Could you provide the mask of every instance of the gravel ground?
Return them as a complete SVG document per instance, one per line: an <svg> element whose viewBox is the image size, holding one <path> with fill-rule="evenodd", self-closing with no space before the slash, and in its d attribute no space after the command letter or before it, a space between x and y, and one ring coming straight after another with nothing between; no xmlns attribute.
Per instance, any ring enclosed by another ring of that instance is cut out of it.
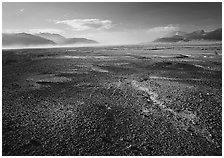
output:
<svg viewBox="0 0 224 158"><path fill-rule="evenodd" d="M96 155L100 156L105 155L135 156L146 155L158 156L207 155L213 156L222 155L222 73L221 49L219 45L211 46L188 46L164 47L159 51L141 46L108 48L82 48L5 50L3 52L2 116L2 154L17 156L45 156ZM215 56L214 51L219 52Z"/></svg>

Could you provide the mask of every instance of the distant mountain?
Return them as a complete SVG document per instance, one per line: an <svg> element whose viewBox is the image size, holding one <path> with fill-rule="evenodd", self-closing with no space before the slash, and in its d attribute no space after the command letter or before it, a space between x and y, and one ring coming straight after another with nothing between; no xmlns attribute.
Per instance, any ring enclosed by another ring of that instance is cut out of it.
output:
<svg viewBox="0 0 224 158"><path fill-rule="evenodd" d="M185 40L183 36L173 35L175 36L170 37L166 37L160 38L154 41L155 42L170 42L168 43L175 42L184 41Z"/></svg>
<svg viewBox="0 0 224 158"><path fill-rule="evenodd" d="M59 34L43 33L38 33L40 34L36 34L36 35L47 39L53 41L58 45L65 45L80 44L95 44L99 42L96 42L96 41L84 38L66 38L62 36Z"/></svg>
<svg viewBox="0 0 224 158"><path fill-rule="evenodd" d="M82 43L89 44L95 44L99 42L96 42L96 41L84 38L68 38L62 43L65 45L78 44Z"/></svg>
<svg viewBox="0 0 224 158"><path fill-rule="evenodd" d="M206 36L206 32L203 30L197 30L199 31L195 31L191 33L186 34L183 36L185 39L192 40L200 40L204 38Z"/></svg>
<svg viewBox="0 0 224 158"><path fill-rule="evenodd" d="M165 37L157 39L154 41L152 42L165 42L169 43L176 42L183 42L195 40L208 40L221 41L222 39L222 28L220 28L213 31L207 32L206 32L203 30L193 31L195 32L190 33L186 33L182 32L182 33L178 35L178 34L173 35L169 37Z"/></svg>
<svg viewBox="0 0 224 158"><path fill-rule="evenodd" d="M61 44L67 39L59 34L45 33L39 33L34 35L50 40L56 43L57 44Z"/></svg>
<svg viewBox="0 0 224 158"><path fill-rule="evenodd" d="M213 31L207 33L205 38L209 40L211 39L222 40L222 28L218 28L220 29L217 29Z"/></svg>
<svg viewBox="0 0 224 158"><path fill-rule="evenodd" d="M30 46L47 45L55 45L55 42L52 41L41 37L30 34L24 33L13 33L7 34L9 33L3 33L2 36L2 44L3 48L5 46Z"/></svg>
<svg viewBox="0 0 224 158"><path fill-rule="evenodd" d="M165 36L166 37L178 36L182 36L186 34L187 34L187 32L179 31L174 31L170 33Z"/></svg>
<svg viewBox="0 0 224 158"><path fill-rule="evenodd" d="M19 47L40 46L46 46L50 45L61 46L65 45L84 44L94 44L99 43L96 41L84 38L66 38L60 35L61 34L42 33L35 34L21 33L3 33L2 36L2 46L5 47Z"/></svg>

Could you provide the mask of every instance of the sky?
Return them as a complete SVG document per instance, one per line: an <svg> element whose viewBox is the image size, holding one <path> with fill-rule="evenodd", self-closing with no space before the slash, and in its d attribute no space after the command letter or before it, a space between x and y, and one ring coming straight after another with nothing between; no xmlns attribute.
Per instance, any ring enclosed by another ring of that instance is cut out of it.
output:
<svg viewBox="0 0 224 158"><path fill-rule="evenodd" d="M103 44L132 44L136 43L149 42L157 38L162 37L174 31L181 31L190 32L203 29L206 31L210 31L222 27L222 6L221 2L200 2L202 3L189 2L185 3L181 2L162 2L158 3L152 2L125 2L121 3L117 2L66 2L9 2L2 2L2 33L9 33L21 32L32 33L37 33L41 32L58 33L66 37L82 37L98 41Z"/></svg>

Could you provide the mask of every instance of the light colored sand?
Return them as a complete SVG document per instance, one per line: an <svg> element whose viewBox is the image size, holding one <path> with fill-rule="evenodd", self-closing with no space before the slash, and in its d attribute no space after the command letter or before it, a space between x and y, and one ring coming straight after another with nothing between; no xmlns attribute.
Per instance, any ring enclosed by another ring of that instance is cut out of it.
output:
<svg viewBox="0 0 224 158"><path fill-rule="evenodd" d="M171 78L165 77L153 76L149 76L150 79L155 79L168 80L180 80L182 79Z"/></svg>
<svg viewBox="0 0 224 158"><path fill-rule="evenodd" d="M40 82L41 84L41 82L56 83L68 82L72 80L71 79L66 77L56 76L56 74L36 74L38 75L34 75L28 78L27 77L27 81L33 82L35 83Z"/></svg>
<svg viewBox="0 0 224 158"><path fill-rule="evenodd" d="M94 71L108 73L110 71L103 69L102 69L98 67L92 67L90 68Z"/></svg>

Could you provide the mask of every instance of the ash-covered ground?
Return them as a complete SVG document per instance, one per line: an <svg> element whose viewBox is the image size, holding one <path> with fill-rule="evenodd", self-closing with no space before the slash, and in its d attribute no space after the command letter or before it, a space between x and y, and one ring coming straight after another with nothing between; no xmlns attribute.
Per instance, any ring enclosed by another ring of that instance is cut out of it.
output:
<svg viewBox="0 0 224 158"><path fill-rule="evenodd" d="M190 45L142 46L100 47L90 48L67 48L35 49L3 50L2 83L2 155L99 155L118 155L122 156L129 155L206 155L222 155L222 54L221 45Z"/></svg>

